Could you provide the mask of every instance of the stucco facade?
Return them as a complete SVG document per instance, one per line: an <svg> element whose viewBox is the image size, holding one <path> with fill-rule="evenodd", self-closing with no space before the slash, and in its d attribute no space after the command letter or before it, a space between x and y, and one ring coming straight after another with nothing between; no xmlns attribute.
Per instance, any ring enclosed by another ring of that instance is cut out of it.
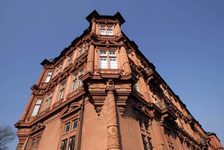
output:
<svg viewBox="0 0 224 150"><path fill-rule="evenodd" d="M32 86L32 94L20 119L15 125L18 129L17 133L19 140L17 150L126 150L189 150L193 149L198 150L214 150L223 149L222 145L215 134L205 132L197 120L193 117L179 97L175 94L157 72L153 64L147 60L139 50L137 45L126 36L121 30L121 26L125 21L119 12L112 16L101 15L94 11L86 17L90 24L89 28L83 32L83 34L72 42L70 46L64 49L59 56L53 59L46 59L42 62L43 70L38 81Z"/></svg>

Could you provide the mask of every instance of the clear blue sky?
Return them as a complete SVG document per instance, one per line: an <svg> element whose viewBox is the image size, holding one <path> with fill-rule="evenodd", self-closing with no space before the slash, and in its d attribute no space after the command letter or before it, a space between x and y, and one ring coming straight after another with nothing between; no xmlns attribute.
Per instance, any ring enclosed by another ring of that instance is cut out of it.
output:
<svg viewBox="0 0 224 150"><path fill-rule="evenodd" d="M187 106L192 115L200 122L206 131L212 131L216 132L220 139L224 142L224 87L224 8L224 0L187 0L183 1L177 0L153 0L129 1L113 0L109 1L101 0L68 0L64 1L60 0L40 0L36 1L28 0L0 0L0 61L1 69L0 78L1 82L0 87L0 124L9 125L13 125L19 118L23 111L31 93L30 87L34 84L39 77L41 70L40 62L45 58L50 58L55 57L77 36L81 35L84 30L88 27L88 22L84 19L94 8L101 14L113 15L119 10L127 22L123 26L123 30L129 38L135 41L144 55L155 65L157 70L164 79ZM17 140L10 147L10 149L15 149Z"/></svg>

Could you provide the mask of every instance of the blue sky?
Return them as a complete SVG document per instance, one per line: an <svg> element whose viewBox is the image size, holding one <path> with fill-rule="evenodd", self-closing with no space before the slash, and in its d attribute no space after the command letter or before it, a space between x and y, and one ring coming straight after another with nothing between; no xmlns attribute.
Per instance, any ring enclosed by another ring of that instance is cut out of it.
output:
<svg viewBox="0 0 224 150"><path fill-rule="evenodd" d="M224 64L223 60L224 56L224 0L187 0L183 1L175 0L158 0L126 1L115 0L111 1L99 0L68 0L64 1L60 0L40 0L36 1L26 0L0 0L0 64L2 68L0 75L0 87L1 91L0 98L1 103L0 108L0 125L13 125L19 118L23 111L31 93L30 87L37 81L41 72L41 67L40 62L45 58L50 58L55 57L66 47L70 44L73 39L81 34L88 26L88 22L84 19L91 11L95 9L101 14L112 15L119 11L126 21L122 28L128 37L136 42L143 54L155 65L157 70L168 84L187 106L192 115L198 120L206 131L211 131L216 132L220 139L224 142L224 99L223 95L224 91ZM10 149L15 149L17 140L10 145Z"/></svg>

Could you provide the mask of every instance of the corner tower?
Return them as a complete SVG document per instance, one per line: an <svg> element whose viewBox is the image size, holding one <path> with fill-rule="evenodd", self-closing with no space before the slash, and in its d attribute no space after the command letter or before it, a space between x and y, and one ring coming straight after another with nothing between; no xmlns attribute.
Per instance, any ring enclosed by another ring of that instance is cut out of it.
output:
<svg viewBox="0 0 224 150"><path fill-rule="evenodd" d="M121 30L121 26L125 21L119 12L112 16L101 15L94 11L86 17L90 24L89 28L83 32L81 36L77 38L54 59L46 59L41 63L43 70L38 81L32 87L32 94L20 119L15 125L18 129L19 142L17 148L19 150L83 150L129 150L174 149L182 150L189 149L223 149L217 137L212 134L208 135L190 113L180 99L170 88L156 71L154 65L145 58L143 54L139 51L138 46L125 35Z"/></svg>

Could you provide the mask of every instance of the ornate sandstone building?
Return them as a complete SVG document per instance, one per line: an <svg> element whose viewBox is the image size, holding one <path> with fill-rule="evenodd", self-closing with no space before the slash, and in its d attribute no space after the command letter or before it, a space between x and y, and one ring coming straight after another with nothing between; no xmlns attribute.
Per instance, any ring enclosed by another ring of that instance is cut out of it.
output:
<svg viewBox="0 0 224 150"><path fill-rule="evenodd" d="M157 72L153 64L147 60L139 50L136 44L127 37L121 30L121 26L125 21L121 15L117 13L113 16L100 15L94 10L90 15L86 17L90 24L89 28L84 31L82 35L74 40L69 47L65 48L58 57L51 59L46 59L42 62L43 70L37 83L32 86L32 94L20 119L15 125L18 129L19 142L17 148L19 150L128 150L214 150L223 149L217 136L213 133L209 133L205 132L199 123L191 114L183 103L179 98L170 88Z"/></svg>

